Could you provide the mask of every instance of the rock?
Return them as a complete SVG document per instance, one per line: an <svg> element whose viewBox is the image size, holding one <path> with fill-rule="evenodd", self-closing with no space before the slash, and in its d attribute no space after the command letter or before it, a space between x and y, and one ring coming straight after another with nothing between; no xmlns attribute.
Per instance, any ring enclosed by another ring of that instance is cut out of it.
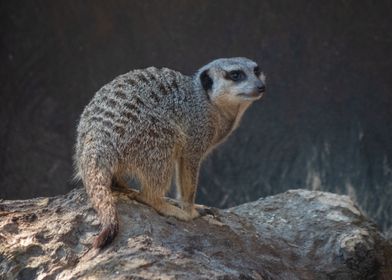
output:
<svg viewBox="0 0 392 280"><path fill-rule="evenodd" d="M190 222L185 222L161 216L149 207L128 199L124 194L116 193L120 220L120 233L112 245L100 251L90 248L93 240L99 229L96 214L89 204L84 189L75 189L67 195L49 198L0 202L0 279L233 279L392 279L392 246L380 233L372 222L367 219L348 197L329 193L303 190L293 190L225 210L212 209L213 215L207 215Z"/></svg>

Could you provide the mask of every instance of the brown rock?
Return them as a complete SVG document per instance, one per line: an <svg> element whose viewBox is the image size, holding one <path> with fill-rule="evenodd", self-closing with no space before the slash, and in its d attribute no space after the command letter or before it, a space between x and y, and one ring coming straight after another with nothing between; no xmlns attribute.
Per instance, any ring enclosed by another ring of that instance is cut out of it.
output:
<svg viewBox="0 0 392 280"><path fill-rule="evenodd" d="M93 240L99 229L96 215L90 206L83 189L75 189L66 195L50 198L0 202L0 279L191 279L392 279L392 245L385 240L373 223L364 216L348 197L329 193L303 190L295 190L225 210L213 209L214 216L208 215L190 222L184 222L161 216L149 207L130 200L124 194L117 194L120 223L120 232L112 245L101 251L91 249Z"/></svg>

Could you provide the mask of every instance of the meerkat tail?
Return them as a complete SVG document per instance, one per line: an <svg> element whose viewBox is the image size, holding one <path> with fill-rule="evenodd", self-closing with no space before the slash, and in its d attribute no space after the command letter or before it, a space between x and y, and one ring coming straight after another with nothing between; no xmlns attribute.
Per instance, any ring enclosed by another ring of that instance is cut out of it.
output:
<svg viewBox="0 0 392 280"><path fill-rule="evenodd" d="M95 248L102 248L111 243L118 233L119 227L118 219L116 218L113 222L108 225L104 226L100 233L99 234L96 238L93 244L94 249Z"/></svg>
<svg viewBox="0 0 392 280"><path fill-rule="evenodd" d="M93 243L93 247L98 248L102 248L111 243L119 231L119 225L118 216L115 204L115 200L111 190L111 173L106 168L98 167L95 161L90 161L87 165L86 171L83 177L86 190L94 209L96 210L101 223L101 231Z"/></svg>

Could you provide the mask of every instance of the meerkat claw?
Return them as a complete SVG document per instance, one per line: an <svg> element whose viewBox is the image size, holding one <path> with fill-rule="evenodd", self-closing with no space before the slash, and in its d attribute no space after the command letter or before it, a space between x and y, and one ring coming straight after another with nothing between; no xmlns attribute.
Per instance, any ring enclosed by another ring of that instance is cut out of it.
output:
<svg viewBox="0 0 392 280"><path fill-rule="evenodd" d="M196 205L195 209L196 209L200 216L204 216L208 215L215 216L213 217L217 216L218 212L217 212L216 208L214 208L202 205Z"/></svg>

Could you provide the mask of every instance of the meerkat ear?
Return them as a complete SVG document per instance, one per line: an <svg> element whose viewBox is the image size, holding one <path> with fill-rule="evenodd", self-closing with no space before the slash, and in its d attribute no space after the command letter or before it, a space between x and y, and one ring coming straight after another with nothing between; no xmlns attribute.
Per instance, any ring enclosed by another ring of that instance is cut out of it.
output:
<svg viewBox="0 0 392 280"><path fill-rule="evenodd" d="M212 89L213 81L209 75L208 74L208 70L204 70L200 75L200 80L204 90L207 91L211 89Z"/></svg>

